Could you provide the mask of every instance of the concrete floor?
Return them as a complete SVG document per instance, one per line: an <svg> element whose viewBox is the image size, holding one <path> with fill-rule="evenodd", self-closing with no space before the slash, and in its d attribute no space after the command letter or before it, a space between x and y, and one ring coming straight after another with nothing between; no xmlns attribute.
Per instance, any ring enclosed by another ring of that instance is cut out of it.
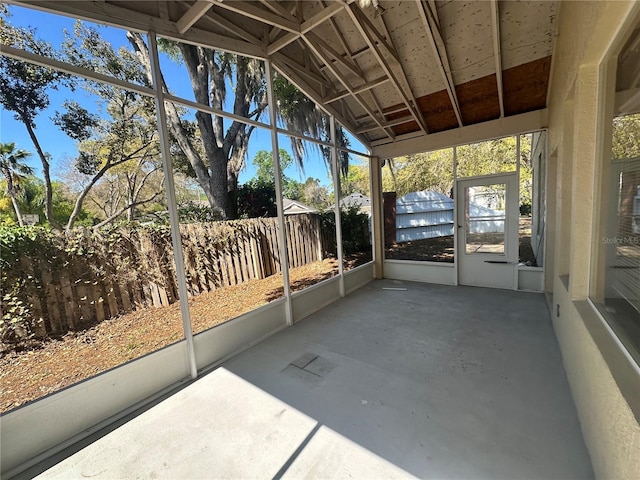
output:
<svg viewBox="0 0 640 480"><path fill-rule="evenodd" d="M543 295L465 287L454 287L385 280L374 282L239 355L207 375L41 474L40 478L400 478L581 478L593 478L592 471Z"/></svg>

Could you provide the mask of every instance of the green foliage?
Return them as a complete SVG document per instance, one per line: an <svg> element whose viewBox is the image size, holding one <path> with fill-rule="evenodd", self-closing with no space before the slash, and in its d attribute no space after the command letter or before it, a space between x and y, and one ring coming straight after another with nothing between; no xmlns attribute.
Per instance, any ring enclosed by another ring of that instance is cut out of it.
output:
<svg viewBox="0 0 640 480"><path fill-rule="evenodd" d="M56 263L57 255L57 248L51 244L52 236L51 232L46 228L35 226L24 227L0 225L0 284L2 292L2 318L0 322L0 340L4 343L18 343L34 337L40 325L41 320L33 316L31 310L32 305L28 302L26 293L40 287L33 276L26 270L23 259L38 256L42 256L52 263Z"/></svg>
<svg viewBox="0 0 640 480"><path fill-rule="evenodd" d="M370 189L369 168L368 164L365 163L361 164L350 164L346 176L341 177L340 187L341 191L341 196L344 197L354 193L359 193L366 196L370 195L369 191Z"/></svg>
<svg viewBox="0 0 640 480"><path fill-rule="evenodd" d="M36 336L37 330L41 323L41 319L35 319L32 314L30 306L19 298L19 293L24 287L23 282L17 282L3 290L2 301L2 317L0 320L0 342L5 343L19 343L32 338Z"/></svg>
<svg viewBox="0 0 640 480"><path fill-rule="evenodd" d="M273 155L271 151L261 150L256 153L252 163L256 168L256 173L253 178L259 182L266 183L274 183ZM279 156L280 168L282 172L293 164L293 159L285 149L279 149ZM284 180L290 180L284 175L283 173Z"/></svg>
<svg viewBox="0 0 640 480"><path fill-rule="evenodd" d="M398 198L408 193L425 190L433 190L449 196L453 183L453 154L452 149L440 150L387 160L387 164L383 170L383 191L396 191Z"/></svg>
<svg viewBox="0 0 640 480"><path fill-rule="evenodd" d="M44 214L45 190L44 181L30 174L21 181L21 190L18 203L23 214L39 214L41 225L48 225ZM52 205L53 218L60 224L65 224L69 218L74 207L71 195L66 185L60 181L55 181L51 183L53 188ZM0 221L6 225L16 224L15 214L9 198L5 196L3 187L7 182L3 179L0 183ZM83 208L78 213L76 225L87 227L94 225L94 216Z"/></svg>
<svg viewBox="0 0 640 480"><path fill-rule="evenodd" d="M91 129L98 125L99 116L91 113L75 101L65 101L62 105L67 111L64 113L56 112L52 122L57 126L71 138L78 141L88 140L91 136Z"/></svg>
<svg viewBox="0 0 640 480"><path fill-rule="evenodd" d="M0 55L0 103L8 110L14 112L17 120L34 127L36 117L39 111L46 109L50 103L47 89L57 89L60 81L68 79L70 75ZM53 48L49 43L36 39L34 30L14 27L7 23L8 14L4 13L0 17L0 43L19 48L43 57L55 59L59 57Z"/></svg>
<svg viewBox="0 0 640 480"><path fill-rule="evenodd" d="M520 205L531 205L532 169L530 161L531 143L531 135L521 135L520 140L520 159L517 158L517 137L513 136L457 147L457 177L480 176L491 174L516 171L516 161L520 161ZM408 193L426 190L436 191L448 196L452 194L453 182L453 148L440 150L387 160L387 164L382 171L383 191L395 191L399 197Z"/></svg>

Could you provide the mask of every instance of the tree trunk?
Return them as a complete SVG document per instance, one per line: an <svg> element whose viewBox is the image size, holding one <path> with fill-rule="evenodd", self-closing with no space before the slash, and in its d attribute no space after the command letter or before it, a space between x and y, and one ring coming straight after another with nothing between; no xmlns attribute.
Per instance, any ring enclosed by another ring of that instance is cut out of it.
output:
<svg viewBox="0 0 640 480"><path fill-rule="evenodd" d="M60 229L60 226L57 221L53 218L52 207L52 187L50 173L50 165L46 155L41 148L41 147L29 120L26 117L22 116L22 120L26 127L42 163L45 186L45 217L51 226L56 229Z"/></svg>
<svg viewBox="0 0 640 480"><path fill-rule="evenodd" d="M8 192L12 202L19 226L23 227L24 223L20 208L14 193L12 191Z"/></svg>
<svg viewBox="0 0 640 480"><path fill-rule="evenodd" d="M222 215L226 215L224 208L226 208L226 170L223 180L225 183L222 190L224 193L224 200L217 192L219 181L215 179L210 175L207 167L197 151L191 143L188 135L182 125L180 116L175 106L170 103L166 103L165 106L169 127L177 142L187 158L195 173L197 182L204 192L211 208L219 210ZM148 80L152 84L151 67L149 53L147 46L140 34L132 32L128 32L127 37L137 53L146 71ZM161 88L165 91L169 92L164 79L161 75ZM207 89L205 85L205 92Z"/></svg>

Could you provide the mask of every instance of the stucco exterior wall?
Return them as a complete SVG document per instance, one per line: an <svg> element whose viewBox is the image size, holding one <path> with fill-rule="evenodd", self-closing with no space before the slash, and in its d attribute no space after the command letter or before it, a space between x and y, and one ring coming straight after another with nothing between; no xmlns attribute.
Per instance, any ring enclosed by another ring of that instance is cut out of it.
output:
<svg viewBox="0 0 640 480"><path fill-rule="evenodd" d="M611 364L601 343L588 326L601 321L587 301L591 280L591 272L598 247L594 241L598 215L597 207L601 168L607 143L606 128L602 128L612 107L613 97L610 74L615 65L609 57L619 44L626 28L639 17L639 5L634 1L596 2L561 2L549 97L549 143L550 161L558 161L549 171L557 176L548 183L548 196L555 198L554 213L548 216L551 231L557 232L547 265L553 265L552 285L546 285L552 292L551 304L554 321L566 371L580 419L585 440L597 478L638 478L640 470L640 426L631 406L632 402L640 401L640 394L630 396L627 390L623 393L611 369ZM640 386L640 376L636 372L635 382Z"/></svg>

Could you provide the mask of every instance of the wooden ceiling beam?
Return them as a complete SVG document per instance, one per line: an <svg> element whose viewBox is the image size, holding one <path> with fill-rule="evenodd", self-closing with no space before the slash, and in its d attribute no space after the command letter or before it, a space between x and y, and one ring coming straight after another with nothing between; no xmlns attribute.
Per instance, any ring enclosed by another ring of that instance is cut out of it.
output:
<svg viewBox="0 0 640 480"><path fill-rule="evenodd" d="M274 1L264 0L259 0L259 2L270 10L275 14L292 21L296 21L296 19L288 10L281 6L278 2Z"/></svg>
<svg viewBox="0 0 640 480"><path fill-rule="evenodd" d="M244 40L251 43L256 44L260 44L262 43L260 39L234 23L220 15L211 16L206 14L202 17L202 21L204 21L220 27L224 29L231 34L235 35Z"/></svg>
<svg viewBox="0 0 640 480"><path fill-rule="evenodd" d="M383 76L384 77L379 77L371 81L359 86L353 89L356 94L359 94L377 87L386 83L390 81L389 77ZM325 99L325 103L331 103L341 99L349 95L349 91L344 91L339 93L332 97Z"/></svg>
<svg viewBox="0 0 640 480"><path fill-rule="evenodd" d="M338 2L330 5L300 24L297 32L289 32L276 40L267 47L268 54L271 55L298 39L302 35L306 34L321 24L330 19L335 15L344 9L344 3Z"/></svg>
<svg viewBox="0 0 640 480"><path fill-rule="evenodd" d="M353 126L353 122L349 122L347 118L349 116L353 117L353 115L344 103L341 103L342 112L331 105L324 104L321 97L317 93L306 81L286 64L286 58L283 54L278 52L272 58L273 62L272 64L275 69L303 92L325 111L336 118L337 121L348 128L351 126L351 131L359 141L366 145L368 144L368 140L361 135L355 133Z"/></svg>
<svg viewBox="0 0 640 480"><path fill-rule="evenodd" d="M191 5L188 9L176 23L177 28L179 33L183 34L204 15L212 6L211 2L204 0L200 0Z"/></svg>
<svg viewBox="0 0 640 480"><path fill-rule="evenodd" d="M334 60L336 64L341 65L357 77L363 83L367 82L362 72L355 62L349 62L339 53L313 32L309 32L305 37L307 42L311 42L318 47L322 49L325 53L329 55L329 58Z"/></svg>
<svg viewBox="0 0 640 480"><path fill-rule="evenodd" d="M327 68L332 74L338 80L354 99L380 128L383 129L389 138L393 139L395 136L392 131L384 128L381 121L372 110L354 91L350 83L325 55L323 51L312 42L306 35L302 37L314 54L324 62Z"/></svg>
<svg viewBox="0 0 640 480"><path fill-rule="evenodd" d="M297 21L285 18L270 11L258 7L254 4L240 0L229 1L217 0L212 0L215 8L219 8L231 11L252 19L271 25L295 34L300 34L300 25Z"/></svg>
<svg viewBox="0 0 640 480"><path fill-rule="evenodd" d="M495 60L496 78L500 111L500 118L504 117L504 98L502 73L501 50L500 23L498 0L491 0L490 2L493 44L494 56Z"/></svg>
<svg viewBox="0 0 640 480"><path fill-rule="evenodd" d="M455 89L445 45L445 43L440 32L437 21L433 15L429 6L424 4L422 0L416 0L419 15L425 27L426 32L435 57L438 63L438 67L444 81L446 89L453 107L456 118L459 126L463 126L462 118L459 103Z"/></svg>
<svg viewBox="0 0 640 480"><path fill-rule="evenodd" d="M75 18L88 20L144 33L152 31L165 38L208 47L215 45L220 49L228 52L256 58L263 58L267 55L265 45L258 45L240 40L236 37L230 37L192 27L183 34L178 31L175 22L146 14L134 12L123 7L110 3L101 4L99 10L92 10L91 7L95 7L95 2L62 2L50 0L34 0L28 1L12 0L11 3L28 8L69 15Z"/></svg>
<svg viewBox="0 0 640 480"><path fill-rule="evenodd" d="M351 4L347 10L360 33L365 40L380 65L385 73L389 78L418 125L424 133L429 133L426 124L421 114L417 109L417 104L412 94L408 95L401 86L396 76L384 58L372 34L377 36L377 41L384 46L388 53L397 61L397 57L393 55L393 48L384 42L382 38L378 36L377 32L366 16L357 5ZM404 71L400 69L405 80Z"/></svg>

